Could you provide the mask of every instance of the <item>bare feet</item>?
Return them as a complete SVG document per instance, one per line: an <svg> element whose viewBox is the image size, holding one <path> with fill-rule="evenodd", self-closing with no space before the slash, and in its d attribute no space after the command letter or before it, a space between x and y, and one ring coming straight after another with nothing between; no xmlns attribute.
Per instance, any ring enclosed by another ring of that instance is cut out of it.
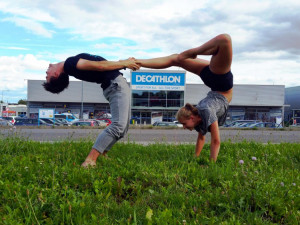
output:
<svg viewBox="0 0 300 225"><path fill-rule="evenodd" d="M86 168L91 168L89 167L93 168L96 167L96 162L94 161L89 160L85 160L81 165L81 167Z"/></svg>
<svg viewBox="0 0 300 225"><path fill-rule="evenodd" d="M107 158L105 159L109 159L107 155L107 151L105 151L102 153L98 152L97 150L93 148L90 152L86 159L85 160L81 165L81 167L85 168L94 167L96 166L96 162L98 157L101 156Z"/></svg>

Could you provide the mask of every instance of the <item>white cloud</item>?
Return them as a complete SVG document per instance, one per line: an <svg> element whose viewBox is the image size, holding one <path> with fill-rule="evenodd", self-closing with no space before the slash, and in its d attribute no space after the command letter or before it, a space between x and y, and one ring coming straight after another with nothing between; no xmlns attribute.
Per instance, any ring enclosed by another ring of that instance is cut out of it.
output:
<svg viewBox="0 0 300 225"><path fill-rule="evenodd" d="M53 23L56 19L49 14L43 5L46 6L49 4L49 1L38 1L41 3L39 6L37 1L29 1L31 0L25 1L21 0L17 0L15 1L5 1L7 2L1 1L0 4L0 11L4 12L4 13L16 15L16 16L30 19L36 21L45 22L49 22Z"/></svg>
<svg viewBox="0 0 300 225"><path fill-rule="evenodd" d="M241 60L233 63L232 69L234 76L234 80L236 84L249 84L282 85L286 85L287 87L294 86L296 84L300 84L296 82L299 80L299 73L300 63L292 60L270 59L272 58L262 60L258 58L254 57L246 60Z"/></svg>
<svg viewBox="0 0 300 225"><path fill-rule="evenodd" d="M158 57L180 52L188 48L199 46L206 41L220 33L229 33L232 37L233 43L234 59L232 67L236 83L271 84L300 85L299 76L300 66L299 62L300 44L300 26L299 17L300 1L289 0L285 1L273 0L262 1L258 0L249 1L243 0L208 0L204 1L194 0L183 1L179 0L151 0L142 1L134 0L88 1L72 0L68 1L54 0L50 2L45 0L34 1L24 0L0 2L0 10L5 18L0 21L8 21L34 34L39 38L55 40L63 33L69 33L72 40L83 41L88 46L79 48L84 48L91 53L104 55L110 60L122 59L131 56L138 58L147 58ZM79 46L70 47L52 52L45 42L45 47L39 49L39 53L34 53L12 57L0 57L0 88L15 88L24 87L23 79L43 79L48 65L47 58L57 62L65 59L72 54L77 54ZM188 72L187 77L187 83L202 83L198 77ZM120 37L119 41L108 43L101 38ZM42 42L34 43L34 38L30 43L30 50L37 49ZM17 50L23 46L15 45L8 45L17 47L6 47L1 42L1 49L8 48ZM122 42L121 38L131 41L135 44L129 45ZM123 72L129 79L129 69ZM148 49L157 49L152 52ZM62 46L63 41L59 40Z"/></svg>
<svg viewBox="0 0 300 225"><path fill-rule="evenodd" d="M34 56L29 54L25 55L21 55L12 57L4 56L0 57L0 90L11 90L11 91L22 88L26 87L26 79L45 79L45 72L48 66L49 62L45 61L46 60L41 60Z"/></svg>
<svg viewBox="0 0 300 225"><path fill-rule="evenodd" d="M44 37L51 38L54 32L46 29L42 24L31 19L28 19L16 17L10 17L2 20L3 21L8 21L13 23L17 26L22 27L28 30L37 35L43 36Z"/></svg>

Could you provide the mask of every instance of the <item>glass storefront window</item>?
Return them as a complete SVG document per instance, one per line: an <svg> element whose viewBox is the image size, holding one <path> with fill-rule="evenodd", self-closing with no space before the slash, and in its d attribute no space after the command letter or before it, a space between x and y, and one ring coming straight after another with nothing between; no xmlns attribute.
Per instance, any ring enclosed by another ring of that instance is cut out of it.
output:
<svg viewBox="0 0 300 225"><path fill-rule="evenodd" d="M166 107L166 99L150 99L150 105L148 106L153 107Z"/></svg>
<svg viewBox="0 0 300 225"><path fill-rule="evenodd" d="M166 91L150 91L150 99L153 98L162 99L166 99Z"/></svg>
<svg viewBox="0 0 300 225"><path fill-rule="evenodd" d="M183 105L183 100L179 99L180 100L172 99L168 99L167 102L167 107L182 107Z"/></svg>
<svg viewBox="0 0 300 225"><path fill-rule="evenodd" d="M135 107L165 107L163 108L170 107L174 107L178 108L183 106L184 102L184 91L149 91L137 90L133 90L132 93L132 106Z"/></svg>
<svg viewBox="0 0 300 225"><path fill-rule="evenodd" d="M166 92L164 91L150 91L150 98L149 105L150 103L149 107L166 107Z"/></svg>
<svg viewBox="0 0 300 225"><path fill-rule="evenodd" d="M131 119L135 121L133 122L136 124L150 124L151 122L151 112L139 111L134 111L133 110Z"/></svg>
<svg viewBox="0 0 300 225"><path fill-rule="evenodd" d="M132 101L132 105L135 106L142 106L146 107L150 106L148 104L148 98L145 99L141 98L133 98Z"/></svg>
<svg viewBox="0 0 300 225"><path fill-rule="evenodd" d="M167 91L167 98L170 99L179 99L177 100L181 99L184 99L184 91Z"/></svg>
<svg viewBox="0 0 300 225"><path fill-rule="evenodd" d="M184 92L182 91L167 91L167 107L178 107L178 108L183 106L184 104Z"/></svg>
<svg viewBox="0 0 300 225"><path fill-rule="evenodd" d="M137 90L133 90L132 93L132 98L148 98L149 96L149 91Z"/></svg>
<svg viewBox="0 0 300 225"><path fill-rule="evenodd" d="M132 105L134 106L145 107L149 107L148 99L149 97L149 91L137 90L133 90L132 93Z"/></svg>

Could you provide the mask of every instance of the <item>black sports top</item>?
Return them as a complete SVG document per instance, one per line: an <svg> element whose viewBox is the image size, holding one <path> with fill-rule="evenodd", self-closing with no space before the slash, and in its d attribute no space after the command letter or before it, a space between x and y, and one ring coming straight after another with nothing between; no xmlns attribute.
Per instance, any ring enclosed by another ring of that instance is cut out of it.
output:
<svg viewBox="0 0 300 225"><path fill-rule="evenodd" d="M82 53L68 58L67 58L64 64L64 71L65 73L74 77L80 80L86 81L89 82L99 83L103 89L103 90L107 88L110 84L110 81L113 80L120 75L124 75L118 70L104 71L100 71L78 70L76 66L80 58L92 61L106 61L106 59L100 56L88 54L86 53Z"/></svg>

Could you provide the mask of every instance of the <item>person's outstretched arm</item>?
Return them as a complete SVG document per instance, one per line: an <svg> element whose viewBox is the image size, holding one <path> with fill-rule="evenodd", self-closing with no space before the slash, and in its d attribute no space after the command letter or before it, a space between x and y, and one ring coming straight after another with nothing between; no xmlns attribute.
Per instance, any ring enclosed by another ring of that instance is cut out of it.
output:
<svg viewBox="0 0 300 225"><path fill-rule="evenodd" d="M218 121L213 122L210 127L211 133L211 138L210 155L210 160L215 161L216 161L219 153L220 145L221 141L220 140L219 130Z"/></svg>
<svg viewBox="0 0 300 225"><path fill-rule="evenodd" d="M84 59L80 59L77 64L77 69L82 70L102 71L108 71L122 69L128 68L134 70L138 70L140 67L141 66L137 64L134 59L130 58L129 59L116 61L92 61Z"/></svg>
<svg viewBox="0 0 300 225"><path fill-rule="evenodd" d="M205 136L204 136L200 133L198 133L198 136L196 144L195 155L196 157L200 157L199 156L202 150L205 143Z"/></svg>

